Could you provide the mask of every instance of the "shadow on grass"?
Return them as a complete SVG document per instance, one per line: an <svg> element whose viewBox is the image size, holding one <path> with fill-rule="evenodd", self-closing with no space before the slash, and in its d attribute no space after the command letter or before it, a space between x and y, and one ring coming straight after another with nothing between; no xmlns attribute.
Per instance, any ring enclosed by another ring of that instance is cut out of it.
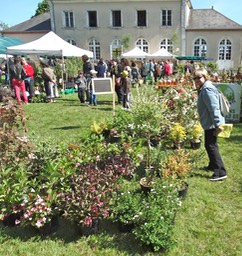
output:
<svg viewBox="0 0 242 256"><path fill-rule="evenodd" d="M97 247L101 250L109 249L111 248L116 249L129 255L143 255L143 248L140 246L132 233L124 233L119 231L117 224L112 222L108 220L104 220L100 222L99 228L96 234L90 234L89 238L85 240L86 236L81 234L80 228L77 227L77 225L65 219L60 219L58 229L51 233L46 235L41 234L37 228L31 226L21 227L5 227L0 223L0 228L1 242L7 241L10 239L17 239L24 242L44 241L47 240L55 241L60 240L67 244L70 243L75 243L81 239L87 242L88 246L93 247ZM97 241L97 236L98 238L98 244Z"/></svg>
<svg viewBox="0 0 242 256"><path fill-rule="evenodd" d="M62 127L52 128L52 130L67 130L78 129L82 127L80 126L66 126Z"/></svg>

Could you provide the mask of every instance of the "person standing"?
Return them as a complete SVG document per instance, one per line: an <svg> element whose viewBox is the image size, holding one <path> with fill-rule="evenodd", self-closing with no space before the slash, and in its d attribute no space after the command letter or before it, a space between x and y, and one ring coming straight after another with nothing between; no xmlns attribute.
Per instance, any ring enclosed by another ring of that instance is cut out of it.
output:
<svg viewBox="0 0 242 256"><path fill-rule="evenodd" d="M135 62L132 62L131 65L131 75L132 83L132 87L135 87L135 84L139 83L138 82L138 78L140 77L139 70Z"/></svg>
<svg viewBox="0 0 242 256"><path fill-rule="evenodd" d="M78 97L81 103L85 103L85 95L87 87L87 81L85 77L84 76L82 71L79 71L78 77L77 77L75 82L78 87Z"/></svg>
<svg viewBox="0 0 242 256"><path fill-rule="evenodd" d="M143 80L143 84L147 85L146 84L146 79L148 74L148 70L147 66L146 61L142 61L141 64L140 73Z"/></svg>
<svg viewBox="0 0 242 256"><path fill-rule="evenodd" d="M165 62L164 69L164 75L167 76L173 75L172 74L173 72L171 62L170 64L170 60L166 60Z"/></svg>
<svg viewBox="0 0 242 256"><path fill-rule="evenodd" d="M12 85L14 88L16 97L19 103L22 104L22 100L21 98L20 91L22 92L23 100L24 98L24 103L28 104L28 100L26 92L25 84L24 80L26 75L26 73L22 65L21 64L21 59L22 58L18 57L14 59L14 63L9 67L10 77L12 84Z"/></svg>
<svg viewBox="0 0 242 256"><path fill-rule="evenodd" d="M123 70L125 71L122 71L121 75L122 75L121 81L121 85L123 92L123 108L126 109L130 109L131 105L130 106L131 100L131 78L129 76L129 72L127 70Z"/></svg>
<svg viewBox="0 0 242 256"><path fill-rule="evenodd" d="M218 91L211 81L208 80L208 74L205 68L198 68L193 73L193 80L194 78L196 88L198 92L198 97L197 106L200 122L205 132L205 148L207 152L209 160L209 164L204 168L207 170L211 170L214 172L212 176L209 180L212 181L216 181L223 180L227 178L227 173L219 151L217 140L218 135L223 129L222 125L225 123L225 118L221 113L219 99L219 95Z"/></svg>
<svg viewBox="0 0 242 256"><path fill-rule="evenodd" d="M56 77L53 70L50 68L47 62L41 62L42 70L42 78L44 79L44 83L46 95L47 101L48 99L50 103L54 103L55 102L55 98L58 97L58 93L56 83Z"/></svg>
<svg viewBox="0 0 242 256"><path fill-rule="evenodd" d="M24 78L26 90L27 91L29 95L28 98L30 102L31 100L34 95L34 69L32 65L28 63L24 57L22 57L21 60L22 66L23 66L26 73L25 80Z"/></svg>
<svg viewBox="0 0 242 256"><path fill-rule="evenodd" d="M89 57L86 54L82 56L83 66L83 72L84 76L87 80L87 84L89 84L91 79L91 75L90 71L93 70L94 70L94 68L91 62ZM90 99L90 97L89 86L87 86L86 93L86 99L88 103Z"/></svg>
<svg viewBox="0 0 242 256"><path fill-rule="evenodd" d="M106 63L104 62L103 58L100 58L100 59L97 65L97 76L98 78L102 78L106 77L107 67Z"/></svg>
<svg viewBox="0 0 242 256"><path fill-rule="evenodd" d="M97 71L95 70L90 70L90 78L87 83L88 84L89 94L90 92L89 98L89 102L88 106L95 105L93 106L97 106L97 101L96 94L93 93L92 83L92 79L96 78Z"/></svg>
<svg viewBox="0 0 242 256"><path fill-rule="evenodd" d="M121 76L122 68L121 63L119 63L115 61L112 62L112 63L110 75L112 76L110 77L114 76L115 84L115 91L117 95L119 105L120 104L121 104L123 100L123 95L121 85Z"/></svg>

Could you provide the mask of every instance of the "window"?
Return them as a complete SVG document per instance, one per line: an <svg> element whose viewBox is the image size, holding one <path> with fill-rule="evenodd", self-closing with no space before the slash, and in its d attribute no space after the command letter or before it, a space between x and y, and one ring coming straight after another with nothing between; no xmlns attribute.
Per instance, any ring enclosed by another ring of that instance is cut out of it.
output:
<svg viewBox="0 0 242 256"><path fill-rule="evenodd" d="M95 11L88 11L88 26L92 28L98 27L97 26L97 12Z"/></svg>
<svg viewBox="0 0 242 256"><path fill-rule="evenodd" d="M67 28L73 28L74 26L74 17L73 12L64 12L64 26Z"/></svg>
<svg viewBox="0 0 242 256"><path fill-rule="evenodd" d="M219 60L231 60L231 55L232 45L230 40L226 39L225 39L221 41L219 45Z"/></svg>
<svg viewBox="0 0 242 256"><path fill-rule="evenodd" d="M196 56L201 57L205 57L207 54L207 44L205 40L201 38L200 38L196 40L194 44L194 51L193 55Z"/></svg>
<svg viewBox="0 0 242 256"><path fill-rule="evenodd" d="M121 27L121 11L117 10L113 11L112 12L112 26L115 27Z"/></svg>
<svg viewBox="0 0 242 256"><path fill-rule="evenodd" d="M146 11L144 10L142 11L137 11L137 26L142 27L146 27Z"/></svg>
<svg viewBox="0 0 242 256"><path fill-rule="evenodd" d="M162 10L161 17L161 26L172 26L172 11L170 10Z"/></svg>
<svg viewBox="0 0 242 256"><path fill-rule="evenodd" d="M123 49L122 45L121 40L116 39L112 42L111 47L111 59L116 59L121 57L122 51L122 47Z"/></svg>
<svg viewBox="0 0 242 256"><path fill-rule="evenodd" d="M71 44L76 46L76 44L75 40L69 39L66 41Z"/></svg>
<svg viewBox="0 0 242 256"><path fill-rule="evenodd" d="M99 60L101 56L100 49L100 42L96 41L98 40L92 39L93 40L89 41L89 50L93 52L93 58L97 60L97 59Z"/></svg>
<svg viewBox="0 0 242 256"><path fill-rule="evenodd" d="M160 48L165 48L168 52L173 53L173 44L171 40L169 39L165 39L161 41Z"/></svg>
<svg viewBox="0 0 242 256"><path fill-rule="evenodd" d="M142 50L147 53L149 52L149 48L148 43L145 39L141 38L142 39L138 39L136 42L136 46L140 48Z"/></svg>

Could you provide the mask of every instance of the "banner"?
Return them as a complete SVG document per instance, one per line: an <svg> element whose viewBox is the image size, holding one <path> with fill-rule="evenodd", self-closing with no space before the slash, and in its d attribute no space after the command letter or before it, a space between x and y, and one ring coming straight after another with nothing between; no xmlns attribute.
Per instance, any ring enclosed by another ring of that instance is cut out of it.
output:
<svg viewBox="0 0 242 256"><path fill-rule="evenodd" d="M227 116L226 114L225 118L226 122L238 122L240 121L241 111L241 95L242 87L240 84L234 83L213 83L219 90L223 92L223 93L226 97L230 103L231 107L230 112Z"/></svg>

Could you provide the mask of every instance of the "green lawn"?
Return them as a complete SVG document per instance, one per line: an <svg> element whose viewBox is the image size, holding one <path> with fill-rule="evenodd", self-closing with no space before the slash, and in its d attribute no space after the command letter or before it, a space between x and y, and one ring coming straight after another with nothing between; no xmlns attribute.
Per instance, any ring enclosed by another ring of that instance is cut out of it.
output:
<svg viewBox="0 0 242 256"><path fill-rule="evenodd" d="M242 174L241 170L242 154L242 123L235 123L230 139L219 139L220 151L228 171L228 179L221 182L210 182L206 179L213 173L198 170L207 163L207 156L202 148L201 155L196 161L196 167L191 178L189 178L189 191L186 199L176 217L175 236L178 244L175 248L164 254L158 253L154 255L179 256L242 256ZM69 255L73 256L88 255L106 256L110 255L153 255L152 253L144 252L142 247L136 242L131 234L119 233L116 226L110 223L104 222L100 224L100 233L87 237L80 236L77 230L69 223L61 220L59 230L48 237L40 237L35 230L28 228L7 228L0 225L0 255L7 256L38 256L42 255L51 256ZM102 120L106 118L112 118L112 95L98 95L98 106L89 107L80 104L76 94L71 95L64 95L53 104L47 103L37 103L24 106L26 114L29 118L27 125L29 129L29 135L39 140L51 139L56 142L73 143L77 143L82 137L87 135L93 120ZM117 108L122 107L117 104Z"/></svg>

